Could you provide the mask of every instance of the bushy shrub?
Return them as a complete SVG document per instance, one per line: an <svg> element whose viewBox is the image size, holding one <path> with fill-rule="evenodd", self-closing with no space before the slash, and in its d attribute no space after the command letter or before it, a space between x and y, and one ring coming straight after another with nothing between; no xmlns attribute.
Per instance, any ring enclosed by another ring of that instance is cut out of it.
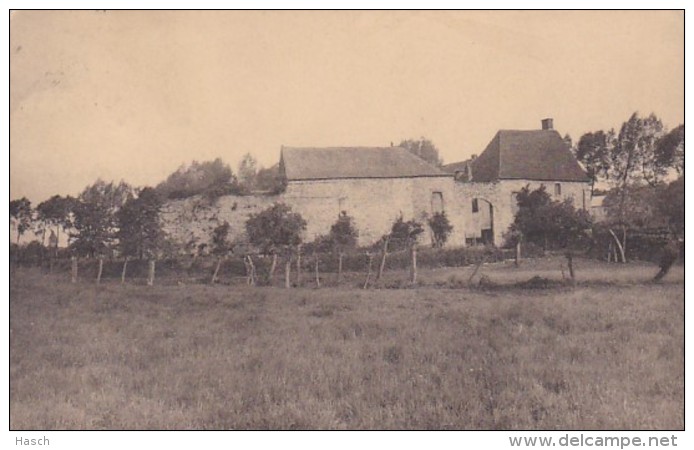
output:
<svg viewBox="0 0 694 450"><path fill-rule="evenodd" d="M434 238L433 246L439 248L443 247L453 229L453 227L444 212L437 212L427 221L433 233L433 240Z"/></svg>

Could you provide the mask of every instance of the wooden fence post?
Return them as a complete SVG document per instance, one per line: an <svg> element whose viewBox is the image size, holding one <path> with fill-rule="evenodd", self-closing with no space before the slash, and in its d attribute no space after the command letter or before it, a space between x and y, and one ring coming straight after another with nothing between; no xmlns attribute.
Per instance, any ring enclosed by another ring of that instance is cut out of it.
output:
<svg viewBox="0 0 694 450"><path fill-rule="evenodd" d="M251 285L255 285L256 283L256 273L255 266L253 262L251 255L247 255L248 263L248 269L249 267L248 275L247 284Z"/></svg>
<svg viewBox="0 0 694 450"><path fill-rule="evenodd" d="M369 252L367 252L368 260L367 274L363 289L367 289L369 285L371 274L372 269L373 255Z"/></svg>
<svg viewBox="0 0 694 450"><path fill-rule="evenodd" d="M250 266L248 262L248 256L244 255L243 259L244 265L246 272L246 284L249 285L251 284L251 270Z"/></svg>
<svg viewBox="0 0 694 450"><path fill-rule="evenodd" d="M338 264L337 281L338 286L341 282L342 277L343 259L343 252L339 250L338 255Z"/></svg>
<svg viewBox="0 0 694 450"><path fill-rule="evenodd" d="M71 260L71 280L72 284L77 282L78 270L77 257L72 255Z"/></svg>
<svg viewBox="0 0 694 450"><path fill-rule="evenodd" d="M268 280L271 286L273 281L274 275L276 268L278 256L276 252L273 252L271 265L268 276Z"/></svg>
<svg viewBox="0 0 694 450"><path fill-rule="evenodd" d="M565 256L567 260L567 264L570 277L572 284L575 280L575 273L573 265L573 254L571 251L567 251Z"/></svg>
<svg viewBox="0 0 694 450"><path fill-rule="evenodd" d="M470 276L467 281L468 286L471 286L473 280L478 271L481 266L486 260L486 255L484 255L478 262L475 267L473 272Z"/></svg>
<svg viewBox="0 0 694 450"><path fill-rule="evenodd" d="M291 266L291 256L289 255L285 263L285 288L290 288L291 286L290 278Z"/></svg>
<svg viewBox="0 0 694 450"><path fill-rule="evenodd" d="M154 259L150 259L148 263L148 274L147 285L149 286L153 286L155 275L155 261Z"/></svg>
<svg viewBox="0 0 694 450"><path fill-rule="evenodd" d="M121 284L124 284L125 282L127 266L129 258L130 257L126 256L123 266L121 277Z"/></svg>
<svg viewBox="0 0 694 450"><path fill-rule="evenodd" d="M100 256L98 259L98 270L97 274L96 283L97 285L100 284L102 274L103 270L103 256Z"/></svg>
<svg viewBox="0 0 694 450"><path fill-rule="evenodd" d="M296 262L297 270L297 275L296 280L297 286L301 286L302 279L301 256L301 245L300 243L297 247L297 264Z"/></svg>
<svg viewBox="0 0 694 450"><path fill-rule="evenodd" d="M385 268L387 252L388 252L388 246L390 238L390 234L389 236L387 236L384 242L383 249L382 257L378 273L376 278L376 282L380 280L383 274Z"/></svg>
<svg viewBox="0 0 694 450"><path fill-rule="evenodd" d="M417 283L417 248L415 243L411 247L411 280L410 280L413 285Z"/></svg>
<svg viewBox="0 0 694 450"><path fill-rule="evenodd" d="M218 274L223 260L223 257L219 257L217 263L211 280L211 284L215 284L217 281Z"/></svg>

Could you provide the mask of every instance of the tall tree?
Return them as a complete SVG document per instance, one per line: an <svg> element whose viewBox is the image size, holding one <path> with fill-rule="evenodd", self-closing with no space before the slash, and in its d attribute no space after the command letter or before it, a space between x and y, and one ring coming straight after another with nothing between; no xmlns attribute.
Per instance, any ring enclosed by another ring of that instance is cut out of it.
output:
<svg viewBox="0 0 694 450"><path fill-rule="evenodd" d="M411 283L415 284L417 280L417 243L419 235L423 233L424 229L423 225L415 220L404 221L402 215L393 223L389 237L389 241L395 247L406 248L410 250L411 258L411 264L410 279ZM384 256L386 250L384 245ZM384 257L382 264L385 259L385 255Z"/></svg>
<svg viewBox="0 0 694 450"><path fill-rule="evenodd" d="M433 165L439 167L443 165L443 161L440 157L438 148L433 143L431 140L422 137L417 140L412 139L402 140L399 145L419 157Z"/></svg>
<svg viewBox="0 0 694 450"><path fill-rule="evenodd" d="M614 223L621 228L621 239L617 238L616 234L611 232L622 255L622 262L626 262L627 235L629 226L628 208L631 185L644 181L653 186L657 185L665 174L665 171L656 164L655 150L657 142L663 134L663 124L653 113L645 118L641 117L635 112L621 127L614 147L611 153L611 164L609 178L619 194L619 200L613 208Z"/></svg>
<svg viewBox="0 0 694 450"><path fill-rule="evenodd" d="M225 221L213 229L212 235L211 246L211 252L215 255L220 256L224 256L228 254L232 249L232 245L230 241L229 242L230 225L227 221Z"/></svg>
<svg viewBox="0 0 694 450"><path fill-rule="evenodd" d="M72 207L75 201L71 196L63 197L59 195L55 195L36 206L37 219L43 222L45 228L54 227L55 231L55 247L57 248L59 241L61 228L66 231L71 225L71 219Z"/></svg>
<svg viewBox="0 0 694 450"><path fill-rule="evenodd" d="M290 207L282 203L278 203L256 214L252 214L246 222L245 226L249 241L263 253L273 255L273 261L269 278L273 275L278 253L283 253L287 256L286 269L286 284L288 288L291 257L291 251L297 247L302 241L302 233L306 227L306 222L299 213L293 212Z"/></svg>
<svg viewBox="0 0 694 450"><path fill-rule="evenodd" d="M610 156L615 144L616 136L614 130L609 130L608 132L600 131L585 133L579 140L577 145L573 150L576 157L584 166L591 181L591 190L593 190L596 182L607 178L610 170L611 164Z"/></svg>
<svg viewBox="0 0 694 450"><path fill-rule="evenodd" d="M528 185L519 191L516 197L518 206L518 210L510 228L511 234L517 236L522 235L524 242L531 242L544 247L565 248L572 245L585 236L585 232L591 227L591 221L587 212L582 209L575 209L570 198L560 202L552 200L551 196L546 191L544 186L531 191Z"/></svg>
<svg viewBox="0 0 694 450"><path fill-rule="evenodd" d="M332 225L328 237L334 249L338 256L338 283L340 282L342 274L342 266L343 258L345 253L356 248L359 233L355 226L354 226L352 217L347 214L346 211L342 211L338 217L337 221Z"/></svg>
<svg viewBox="0 0 694 450"><path fill-rule="evenodd" d="M23 234L32 227L33 219L33 212L30 201L25 196L20 199L10 201L10 220L16 231L17 235L16 243L19 244L20 239Z"/></svg>
<svg viewBox="0 0 694 450"><path fill-rule="evenodd" d="M185 198L201 194L208 194L215 196L238 192L238 182L236 178L228 165L223 162L219 157L213 161L200 162L194 161L188 166L183 165L175 172L169 175L165 181L156 186L156 190L165 198Z"/></svg>
<svg viewBox="0 0 694 450"><path fill-rule="evenodd" d="M605 223L620 255L622 262L626 262L628 232L643 229L663 228L668 226L669 214L663 214L665 208L672 208L672 212L676 214L677 204L677 190L671 191L672 199L665 197L666 188L664 185L652 186L645 184L631 184L624 187L612 189L604 198L603 205L607 212L607 219ZM681 199L683 203L683 191ZM615 231L621 231L621 235Z"/></svg>
<svg viewBox="0 0 694 450"><path fill-rule="evenodd" d="M257 170L257 161L250 153L246 153L239 164L238 171L238 180L241 187L244 191L249 192L255 189Z"/></svg>
<svg viewBox="0 0 694 450"><path fill-rule="evenodd" d="M140 259L155 256L162 245L165 236L158 217L163 203L161 197L154 188L145 187L135 196L128 198L120 209L116 213L118 230L116 234L118 241L118 246L123 255Z"/></svg>
<svg viewBox="0 0 694 450"><path fill-rule="evenodd" d="M133 194L133 187L122 181L117 184L112 182L108 183L98 179L94 184L86 188L79 196L73 211L74 219L72 236L73 240L72 247L77 253L91 256L104 255L112 248L118 228L117 212Z"/></svg>
<svg viewBox="0 0 694 450"><path fill-rule="evenodd" d="M612 150L610 176L616 186L621 188L635 182L644 181L652 185L657 184L665 174L662 168L656 164L656 144L663 135L663 125L659 118L653 114L643 118L635 112L622 126L618 135L616 144Z"/></svg>
<svg viewBox="0 0 694 450"><path fill-rule="evenodd" d="M655 163L660 167L666 170L671 168L675 169L678 175L684 174L684 125L680 125L660 138L657 143L655 150Z"/></svg>
<svg viewBox="0 0 694 450"><path fill-rule="evenodd" d="M681 237L684 233L685 197L685 190L684 175L671 183L661 191L658 203L657 201L660 212L667 221L671 230L677 235Z"/></svg>
<svg viewBox="0 0 694 450"><path fill-rule="evenodd" d="M612 226L625 224L630 229L655 228L663 227L667 225L667 218L661 212L660 205L663 194L664 186L653 187L648 185L630 185L625 188L628 192L623 196L620 188L611 189L603 200L603 206L607 211L607 224ZM624 196L624 211L620 213L622 198Z"/></svg>
<svg viewBox="0 0 694 450"><path fill-rule="evenodd" d="M301 243L301 232L306 228L306 222L299 213L293 212L290 207L282 203L277 203L259 213L251 215L245 225L249 241L264 253L271 254L285 248L295 246Z"/></svg>
<svg viewBox="0 0 694 450"><path fill-rule="evenodd" d="M212 253L218 256L216 267L211 280L212 284L216 283L218 274L221 266L222 261L223 261L232 249L232 245L229 241L230 224L226 221L225 221L213 229L212 236Z"/></svg>
<svg viewBox="0 0 694 450"><path fill-rule="evenodd" d="M280 165L276 164L268 168L260 167L256 174L255 183L255 188L262 191L265 191L272 194L278 194L284 191L286 187L286 181L280 173L279 166Z"/></svg>

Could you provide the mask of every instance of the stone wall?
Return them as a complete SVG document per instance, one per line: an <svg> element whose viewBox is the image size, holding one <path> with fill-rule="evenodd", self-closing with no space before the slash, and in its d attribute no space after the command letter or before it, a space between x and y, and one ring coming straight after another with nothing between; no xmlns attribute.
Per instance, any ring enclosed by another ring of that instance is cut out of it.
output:
<svg viewBox="0 0 694 450"><path fill-rule="evenodd" d="M359 232L359 245L370 245L389 232L393 222L401 215L406 220L415 219L424 224L435 210L444 209L454 228L448 244L454 246L464 245L463 218L455 205L459 203L455 198L455 186L452 176L387 179L358 179L299 181L290 181L284 194L273 196L223 196L212 202L200 197L169 201L163 209L161 216L165 231L178 245L190 245L209 244L213 228L226 221L230 223L232 238L243 240L245 236L245 223L250 215L262 211L277 202L283 202L302 215L307 222L304 240L311 241L320 234L327 234L341 211L345 211L352 217ZM426 231L421 238L422 245L431 244L431 231L425 226Z"/></svg>
<svg viewBox="0 0 694 450"><path fill-rule="evenodd" d="M389 232L393 222L401 215L406 220L414 219L423 223L433 214L434 210L442 207L455 227L453 233L449 240L449 245L463 245L464 241L455 233L461 229L456 223L462 223L454 207L456 203L453 176L383 179L351 179L289 182L283 201L304 216L308 223L306 236L309 241L321 234L327 233L341 211L345 211L352 217L359 232L359 245L367 245L373 243ZM422 238L422 243L427 244L431 242L430 230L426 226L427 232Z"/></svg>
<svg viewBox="0 0 694 450"><path fill-rule="evenodd" d="M179 200L172 200L167 202L161 211L160 218L164 230L176 244L182 246L197 247L200 243L209 245L214 228L226 221L230 224L230 239L245 239L245 223L250 214L257 213L269 207L276 202L281 201L281 196L239 196L229 195L210 201L200 196Z"/></svg>
<svg viewBox="0 0 694 450"><path fill-rule="evenodd" d="M392 224L401 215L406 220L414 219L426 225L427 219L438 210L444 210L453 228L447 246L465 246L467 238L480 238L482 229L492 228L496 246L504 243L503 237L514 219L516 208L515 194L528 184L533 190L545 184L548 192L557 200L573 198L575 207L590 206L590 187L588 183L572 182L561 182L561 195L554 195L554 182L543 182L528 180L503 180L491 183L465 182L454 181L453 176L381 179L358 179L290 181L284 194L272 196L225 196L211 202L201 197L170 201L165 205L161 216L165 231L180 245L209 243L213 229L225 221L230 222L232 238L245 239L245 221L250 215L262 211L277 202L283 202L302 215L307 222L304 241L312 241L318 235L327 234L341 211L345 211L352 217L359 232L359 245L370 245L389 232ZM422 246L432 243L430 229L425 225L426 232L420 238ZM472 213L472 201L478 198L478 212Z"/></svg>

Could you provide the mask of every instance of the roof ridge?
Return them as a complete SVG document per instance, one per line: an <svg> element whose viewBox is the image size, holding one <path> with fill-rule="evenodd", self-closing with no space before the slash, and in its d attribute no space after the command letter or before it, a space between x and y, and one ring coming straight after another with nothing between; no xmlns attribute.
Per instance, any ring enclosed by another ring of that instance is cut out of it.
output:
<svg viewBox="0 0 694 450"><path fill-rule="evenodd" d="M282 159L286 163L288 179L320 179L343 178L393 178L419 176L449 176L441 168L433 165L404 148L399 146L369 147L282 147Z"/></svg>

